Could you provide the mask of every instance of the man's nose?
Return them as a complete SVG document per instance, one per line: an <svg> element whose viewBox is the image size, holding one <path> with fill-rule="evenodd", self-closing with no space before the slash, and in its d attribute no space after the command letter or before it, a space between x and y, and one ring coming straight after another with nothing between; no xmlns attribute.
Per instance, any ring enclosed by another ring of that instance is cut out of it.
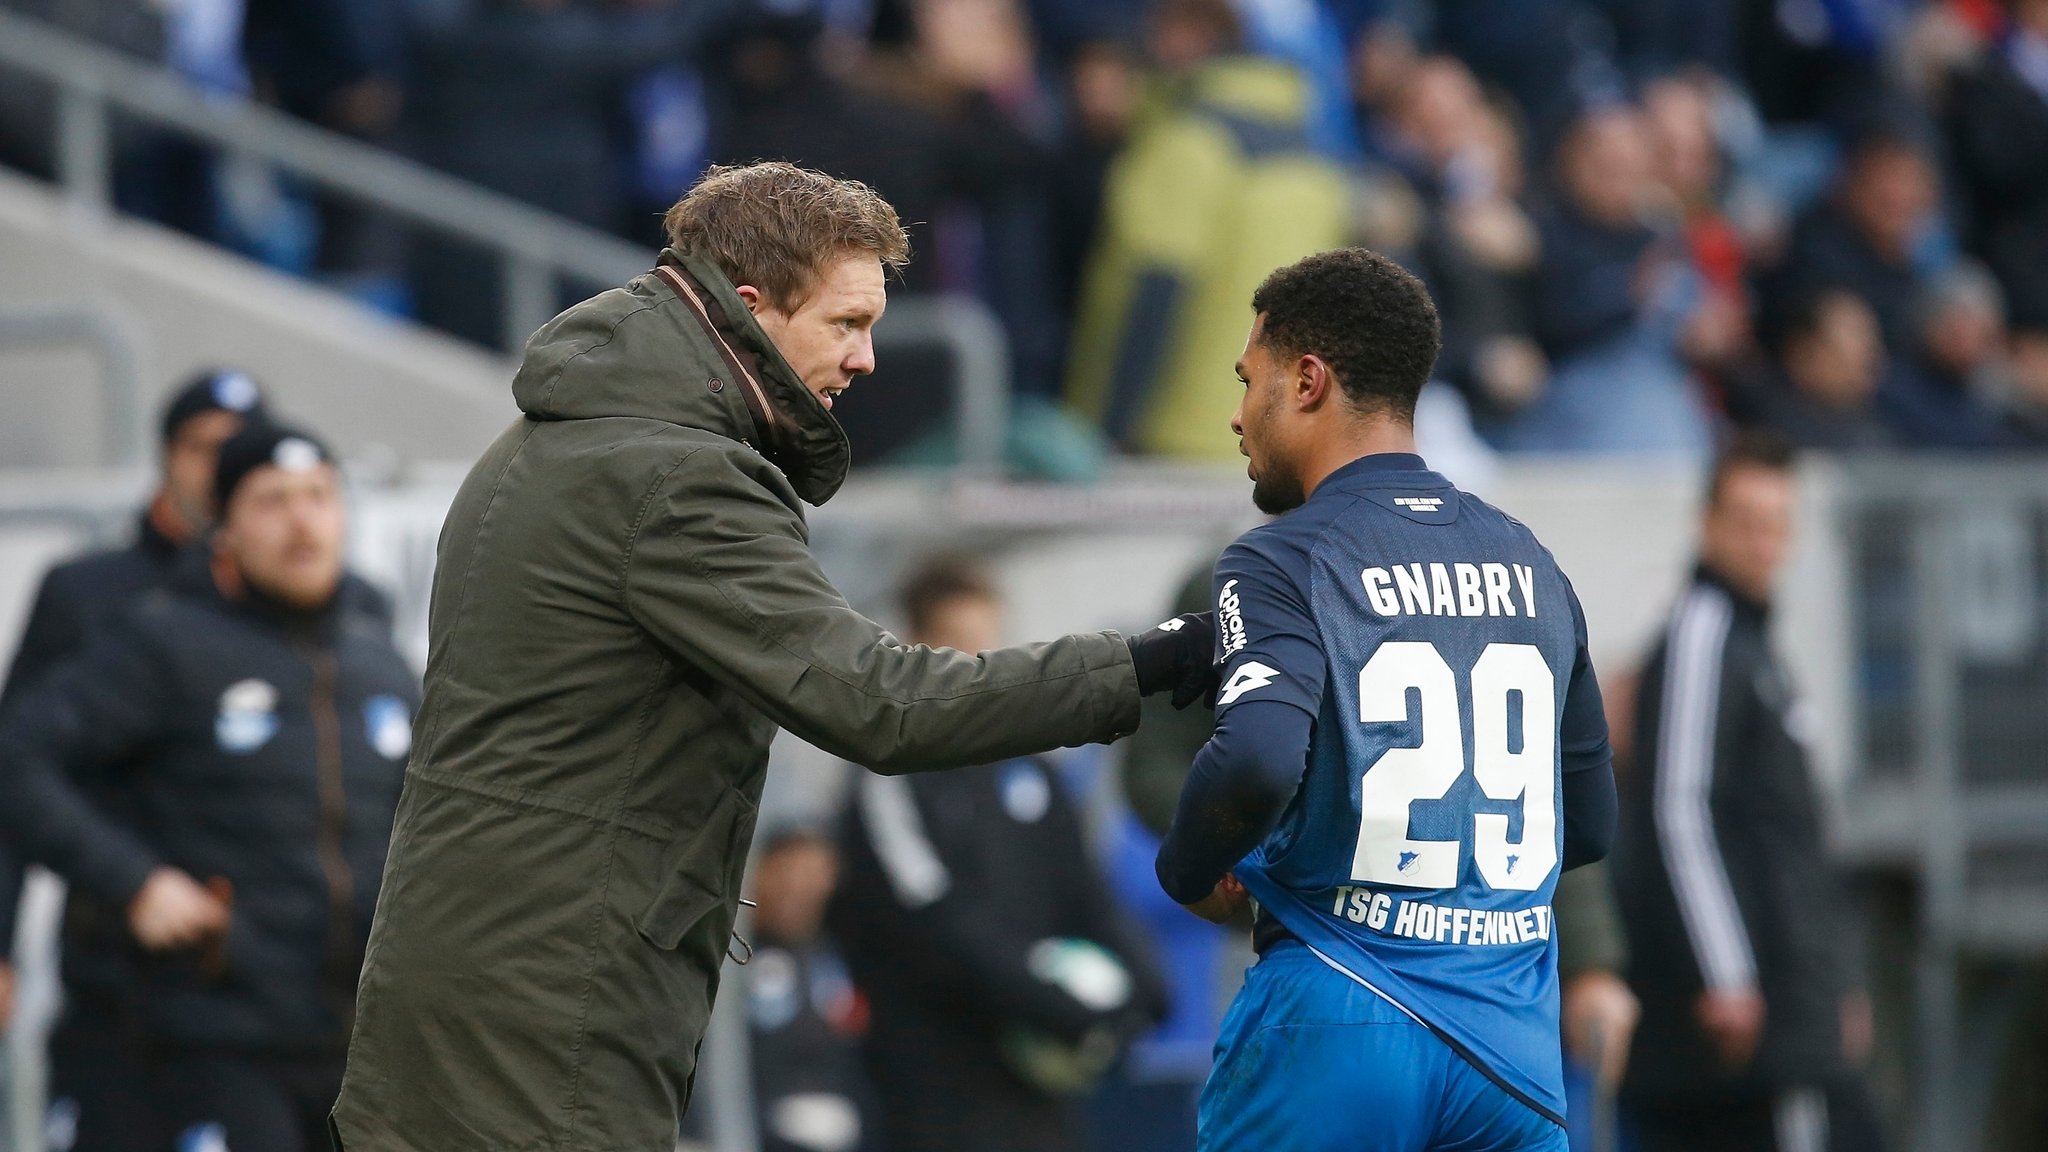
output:
<svg viewBox="0 0 2048 1152"><path fill-rule="evenodd" d="M851 353L843 363L844 369L851 375L870 375L874 370L876 362L871 333L863 332L858 335L856 344Z"/></svg>

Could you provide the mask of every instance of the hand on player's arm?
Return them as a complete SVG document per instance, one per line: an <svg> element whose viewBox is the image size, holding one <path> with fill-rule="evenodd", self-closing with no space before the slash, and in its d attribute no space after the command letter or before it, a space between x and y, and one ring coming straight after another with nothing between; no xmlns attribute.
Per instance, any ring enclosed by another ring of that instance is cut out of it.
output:
<svg viewBox="0 0 2048 1152"><path fill-rule="evenodd" d="M1727 1068L1734 1071L1746 1068L1752 1059L1763 1030L1767 1006L1759 990L1754 985L1721 989L1708 989L1700 995L1695 1006L1695 1017Z"/></svg>
<svg viewBox="0 0 2048 1152"><path fill-rule="evenodd" d="M1215 638L1214 613L1208 611L1182 614L1143 633L1127 639L1141 696L1170 690L1172 707L1183 710L1198 700L1211 707L1219 680L1214 658Z"/></svg>

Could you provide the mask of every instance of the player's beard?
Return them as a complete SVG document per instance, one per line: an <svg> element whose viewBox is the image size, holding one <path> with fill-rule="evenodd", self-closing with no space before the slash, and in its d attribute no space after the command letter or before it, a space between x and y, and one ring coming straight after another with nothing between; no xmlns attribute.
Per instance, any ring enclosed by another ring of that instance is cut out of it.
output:
<svg viewBox="0 0 2048 1152"><path fill-rule="evenodd" d="M1280 515L1299 507L1305 502L1306 495L1298 474L1273 466L1262 468L1254 481L1253 501L1259 510L1270 515Z"/></svg>

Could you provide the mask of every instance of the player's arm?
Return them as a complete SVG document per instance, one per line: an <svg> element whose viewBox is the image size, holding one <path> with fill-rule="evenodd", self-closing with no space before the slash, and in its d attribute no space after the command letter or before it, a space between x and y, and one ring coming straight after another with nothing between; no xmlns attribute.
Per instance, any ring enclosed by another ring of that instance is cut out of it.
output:
<svg viewBox="0 0 2048 1152"><path fill-rule="evenodd" d="M1326 664L1303 584L1267 553L1240 540L1219 559L1215 577L1218 600L1217 626L1223 669L1215 734L1197 755L1155 864L1162 889L1185 906L1201 905L1234 866L1260 844L1278 822L1299 786L1324 688Z"/></svg>
<svg viewBox="0 0 2048 1152"><path fill-rule="evenodd" d="M1576 655L1562 714L1560 750L1562 767L1561 798L1563 813L1562 868L1569 870L1604 859L1611 849L1618 824L1618 802L1612 767L1612 752L1602 696L1589 654L1585 618L1574 593L1571 602L1576 633Z"/></svg>

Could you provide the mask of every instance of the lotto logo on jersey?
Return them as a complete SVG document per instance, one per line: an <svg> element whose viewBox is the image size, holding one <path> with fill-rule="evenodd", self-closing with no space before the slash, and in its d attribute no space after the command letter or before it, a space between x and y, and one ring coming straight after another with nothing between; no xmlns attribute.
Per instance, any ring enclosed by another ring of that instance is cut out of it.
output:
<svg viewBox="0 0 2048 1152"><path fill-rule="evenodd" d="M1278 671L1255 661L1248 661L1236 669L1229 681L1220 688L1216 707L1228 706L1247 693L1271 684L1278 677Z"/></svg>
<svg viewBox="0 0 2048 1152"><path fill-rule="evenodd" d="M1226 659L1245 647L1247 639L1242 616L1240 598L1236 592L1237 580L1231 579L1224 584L1219 594L1217 612L1217 629L1222 646L1221 655Z"/></svg>

